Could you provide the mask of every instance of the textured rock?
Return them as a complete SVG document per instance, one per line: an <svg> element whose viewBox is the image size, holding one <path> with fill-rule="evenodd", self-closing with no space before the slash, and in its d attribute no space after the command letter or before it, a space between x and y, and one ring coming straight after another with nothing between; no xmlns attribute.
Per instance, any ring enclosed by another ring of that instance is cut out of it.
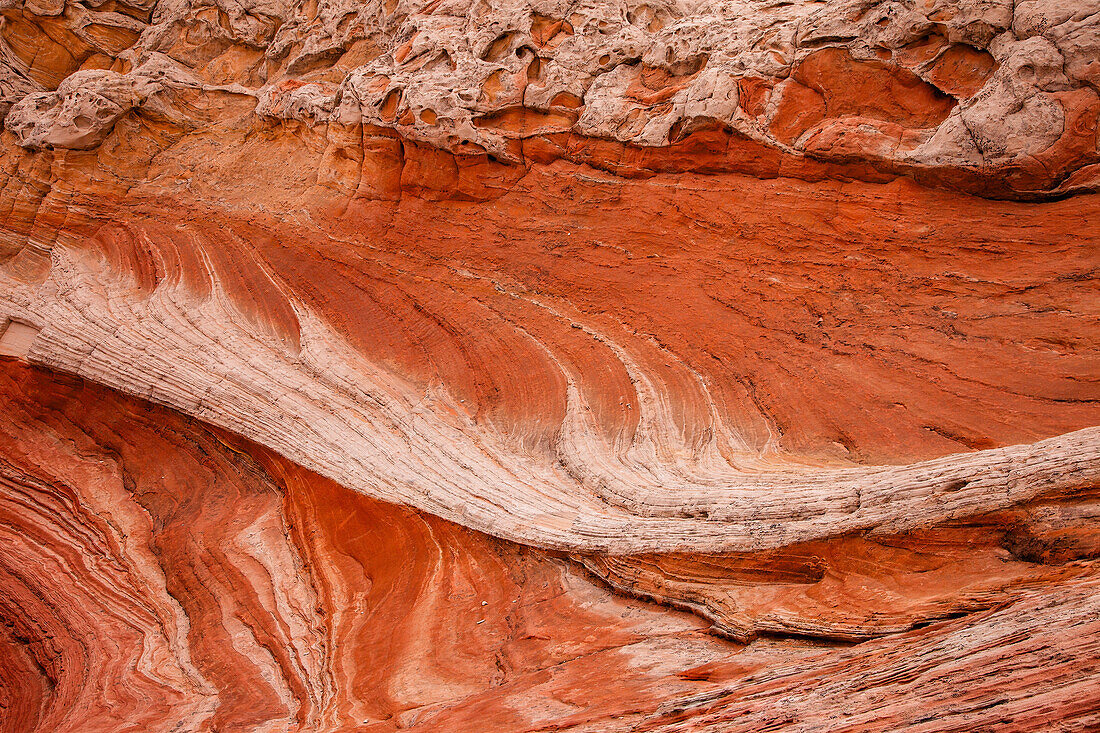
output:
<svg viewBox="0 0 1100 733"><path fill-rule="evenodd" d="M846 536L790 546L778 551L719 555L578 556L578 561L615 588L698 613L715 622L714 631L743 642L762 635L791 635L853 642L904 631L937 620L995 607L1032 589L1080 575L1082 567L1070 561L1100 557L1095 524L1100 508L1094 497L1078 495L997 515L952 522L927 530L891 536Z"/></svg>
<svg viewBox="0 0 1100 733"><path fill-rule="evenodd" d="M991 723L1038 730L1055 715L1068 730L1096 725L1100 630L1096 620L1098 574L1094 561L1075 560L992 610L852 647L821 645L793 639L763 639L741 647L707 635L692 617L612 596L585 579L565 561L492 539L431 517L354 495L256 446L169 412L82 382L7 362L0 363L0 630L0 729L7 731L420 730L752 730L781 721L799 730L833 729L842 720L866 730L896 730L907 723L935 730L968 730ZM774 578L799 572L767 555L755 558ZM977 558L989 551L971 542ZM833 607L852 602L840 593ZM913 538L924 549L937 542ZM900 560L917 573L927 568Z"/></svg>
<svg viewBox="0 0 1100 733"><path fill-rule="evenodd" d="M115 199L52 192L35 207L27 239L5 268L7 317L41 328L27 358L168 404L247 436L353 489L423 509L501 537L559 549L746 551L868 529L889 534L956 517L986 513L1097 482L1095 302L1096 197L1081 197L1037 207L933 193L902 183L872 187L759 180L732 175L623 182L559 163L521 177L504 196L474 206L461 202L362 202L333 217L340 199L317 185L313 205L290 218L263 212L280 205L277 187L256 199L253 179L231 163L227 172L203 171L211 190L189 193L186 204L161 192L173 176L167 172ZM440 170L439 160L405 162L402 177ZM311 166L293 147L280 170ZM564 221L553 203L562 200L581 201ZM20 184L17 172L7 188L18 195L43 182ZM631 221L609 220L609 211L626 211Z"/></svg>
<svg viewBox="0 0 1100 733"><path fill-rule="evenodd" d="M122 114L159 118L163 113L157 95L139 91L169 69L210 106L229 93L252 98L258 117L308 123L337 141L348 126L392 129L408 140L525 165L551 156L578 159L575 147L587 138L660 149L704 128L722 131L717 151L729 167L763 173L774 159L869 164L848 172L856 176L904 174L1014 197L1095 185L1095 171L1075 180L1074 173L1097 163L1097 13L1066 2L901 2L642 2L536 3L512 0L502 3L427 3L267 2L251 4L183 2L120 6L113 13L93 10L80 3L13 6L7 12L4 101L13 106L7 126L24 146L80 149L99 144ZM173 122L208 121L184 108ZM238 105L227 105L225 119L242 113Z"/></svg>
<svg viewBox="0 0 1100 733"><path fill-rule="evenodd" d="M6 730L574 730L1091 730L1097 722L1095 595L1100 481L1100 157L1097 140L1100 7L1093 3L1023 2L407 3L33 0L0 5L0 319L3 540L0 586L0 727Z"/></svg>
<svg viewBox="0 0 1100 733"><path fill-rule="evenodd" d="M722 658L728 646L704 633L698 621L609 596L565 565L436 519L358 497L258 448L168 412L75 380L7 364L0 369L0 528L0 613L3 731L146 731L467 729L474 720L501 730L523 730L552 720L571 725L603 722L617 730L671 698L713 689L715 685L677 678L676 671ZM614 698L585 680L610 673L617 679Z"/></svg>

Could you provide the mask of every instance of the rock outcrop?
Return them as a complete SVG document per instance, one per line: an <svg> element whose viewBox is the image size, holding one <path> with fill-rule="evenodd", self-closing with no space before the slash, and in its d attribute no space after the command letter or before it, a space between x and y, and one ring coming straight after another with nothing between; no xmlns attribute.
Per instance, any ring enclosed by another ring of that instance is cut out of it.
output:
<svg viewBox="0 0 1100 733"><path fill-rule="evenodd" d="M1015 592L972 605L962 616L853 646L819 641L819 629L797 629L810 638L761 638L744 647L720 640L695 618L611 595L584 577L578 564L490 538L436 518L362 497L225 432L70 377L9 363L0 364L0 544L2 725L6 731L443 730L756 730L782 724L802 731L827 728L973 730L988 725L1040 730L1053 718L1072 730L1098 724L1100 570L1095 546L1074 548L1048 565L1024 565L968 528L941 528L938 537L913 537L917 550L895 547L893 557L841 547L823 555L826 576L839 555L893 578L899 569L932 575L918 590L901 583L891 591L909 600L956 581L988 585L1031 575ZM866 610L869 600L802 569L792 553L694 565L711 571L702 583L733 583L782 594L782 583L801 583L828 598L833 612ZM970 553L970 578L932 569L964 544ZM1067 525L1096 516L1095 501L1057 505ZM1030 512L1039 536L1060 543L1046 513Z"/></svg>
<svg viewBox="0 0 1100 733"><path fill-rule="evenodd" d="M1087 730L1100 724L1095 590L1100 549L1100 5L1059 0L618 2L286 2L25 0L0 7L0 506L4 506L0 593L0 730L692 730Z"/></svg>
<svg viewBox="0 0 1100 733"><path fill-rule="evenodd" d="M450 151L520 164L563 158L632 170L627 151L668 147L707 129L719 137L707 162L741 170L812 174L831 165L867 178L901 174L1007 196L1032 196L1096 186L1098 86L1096 7L1053 0L933 2L850 0L843 2L528 2L514 0L494 4L470 2L320 2L120 4L110 12L78 3L25 4L7 11L8 128L24 147L81 149L97 144L127 112L185 127L206 119L209 104L270 119L326 127L331 145L358 129L393 130L404 139Z"/></svg>
<svg viewBox="0 0 1100 733"><path fill-rule="evenodd" d="M25 358L161 402L244 435L356 491L411 505L500 537L562 550L751 552L858 530L892 533L962 516L986 513L1100 481L1095 378L1095 198L1079 197L1038 207L926 192L906 183L865 186L751 179L736 174L620 181L562 163L528 172L501 197L477 204L406 197L332 212L341 200L315 188L317 208L269 214L256 196L252 176L203 192L224 204L160 191L162 176L117 196L51 190L38 204L4 280L7 318L38 329ZM565 215L553 203L572 196L577 205ZM17 172L7 190L29 194Z"/></svg>

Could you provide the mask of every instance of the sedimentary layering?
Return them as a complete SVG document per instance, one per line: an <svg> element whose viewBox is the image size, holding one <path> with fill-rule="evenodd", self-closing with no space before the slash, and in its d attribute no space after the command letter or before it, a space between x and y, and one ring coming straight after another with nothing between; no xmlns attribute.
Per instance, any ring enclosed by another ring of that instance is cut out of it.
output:
<svg viewBox="0 0 1100 733"><path fill-rule="evenodd" d="M8 365L0 368L0 547L0 605L5 621L0 657L4 695L1 719L6 731L332 730L459 729L480 721L484 730L522 729L552 722L577 725L653 711L663 702L719 689L715 684L678 677L676 672L723 659L728 651L693 618L660 612L600 590L563 563L430 517L357 496L259 448L161 409L70 378L52 379L46 372ZM616 680L613 691L592 682Z"/></svg>
<svg viewBox="0 0 1100 733"><path fill-rule="evenodd" d="M1100 632L1094 622L1100 535L1100 3L1057 0L407 3L33 0L0 7L0 298L2 534L0 729L15 730L294 730L483 729L669 730L854 729L958 730L1096 726Z"/></svg>
<svg viewBox="0 0 1100 733"><path fill-rule="evenodd" d="M1019 560L972 528L941 528L937 538L883 540L879 551L821 553L829 575L848 576L863 561L862 594L798 570L798 559L733 560L710 580L753 587L770 589L776 609L818 591L834 609L954 595L963 605L986 593L985 612L854 646L809 641L760 639L743 648L710 635L698 619L612 595L584 578L578 566L435 518L356 495L253 444L159 408L76 379L6 362L0 365L0 631L0 723L5 731L216 731L705 730L759 730L782 724L810 730L848 725L863 730L973 730L995 725L1040 729L1056 717L1068 730L1100 724L1100 565L1068 559L1097 553L1095 534L1066 532L1100 514L1096 500L1020 512L1012 552L1035 561L1039 548L1057 545L1064 554L1041 564ZM871 597L865 587L875 572L903 579ZM951 574L949 555L967 546L968 572ZM928 574L918 590L903 580L905 571ZM1014 584L1016 591L995 598L989 588Z"/></svg>

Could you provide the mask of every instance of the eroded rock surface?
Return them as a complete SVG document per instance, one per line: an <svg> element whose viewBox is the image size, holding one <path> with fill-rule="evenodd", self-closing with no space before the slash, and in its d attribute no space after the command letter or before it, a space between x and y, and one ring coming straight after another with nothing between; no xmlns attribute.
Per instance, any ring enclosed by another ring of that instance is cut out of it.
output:
<svg viewBox="0 0 1100 733"><path fill-rule="evenodd" d="M0 458L4 553L0 558L0 727L7 730L438 730L1088 730L1097 727L1096 561L1100 553L1100 157L1097 150L1100 5L1052 0L929 2L408 3L33 1L0 6Z"/></svg>
<svg viewBox="0 0 1100 733"><path fill-rule="evenodd" d="M1037 584L970 610L972 615L851 647L776 637L738 646L709 634L697 618L614 596L583 577L576 565L418 513L358 496L257 446L165 410L75 379L0 361L0 608L4 621L0 655L0 724L5 731L228 730L362 731L421 730L754 730L781 722L798 730L832 729L841 719L864 730L891 730L937 719L936 731L995 724L1039 730L1054 716L1069 730L1097 724L1100 630L1096 618L1100 576L1095 561L1065 558L1031 573ZM760 575L723 571L709 580L770 584L799 576L799 569L765 554L754 559ZM835 609L859 610L864 601L812 578L796 577L831 598ZM972 540L971 558L977 565L998 555ZM907 558L890 567L877 558L878 569L928 571ZM923 550L944 544L916 538Z"/></svg>
<svg viewBox="0 0 1100 733"><path fill-rule="evenodd" d="M113 11L78 3L12 3L5 12L6 126L26 148L86 148L100 143L119 117L134 110L139 118L170 119L178 126L208 120L205 107L222 107L220 117L251 115L321 128L335 144L352 128L380 128L444 150L526 165L555 158L592 160L578 149L600 140L615 144L595 156L600 165L616 168L629 148L662 148L704 129L718 131L723 142L712 147L725 166L761 174L782 165L795 173L808 162L827 161L863 178L909 174L928 181L1009 196L1032 196L1096 185L1098 93L1098 8L1078 3L969 0L952 3L856 0L840 2L540 2L309 2L119 4ZM201 102L172 105L173 96Z"/></svg>

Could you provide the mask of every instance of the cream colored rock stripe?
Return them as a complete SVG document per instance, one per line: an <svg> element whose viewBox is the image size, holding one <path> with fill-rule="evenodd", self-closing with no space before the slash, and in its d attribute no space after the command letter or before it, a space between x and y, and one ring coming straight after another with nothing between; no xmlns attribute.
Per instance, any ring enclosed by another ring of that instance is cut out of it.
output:
<svg viewBox="0 0 1100 733"><path fill-rule="evenodd" d="M1100 482L1100 428L1090 428L1032 444L949 456L904 466L831 468L756 462L750 454L736 467L707 449L705 461L675 460L652 444L675 439L661 408L646 408L638 442L615 452L588 421L579 390L570 388L570 405L554 455L519 452L488 427L463 418L443 389L424 394L402 379L369 362L309 311L295 303L302 330L301 353L251 328L214 283L213 296L201 299L179 285L163 284L146 296L95 258L58 245L52 250L53 270L42 284L28 285L0 271L0 322L13 321L41 329L25 353L28 361L80 376L169 406L267 445L290 459L369 496L414 507L500 537L542 547L580 551L751 551L858 530L893 533L1007 507L1048 493ZM649 402L657 401L655 387L648 384Z"/></svg>

